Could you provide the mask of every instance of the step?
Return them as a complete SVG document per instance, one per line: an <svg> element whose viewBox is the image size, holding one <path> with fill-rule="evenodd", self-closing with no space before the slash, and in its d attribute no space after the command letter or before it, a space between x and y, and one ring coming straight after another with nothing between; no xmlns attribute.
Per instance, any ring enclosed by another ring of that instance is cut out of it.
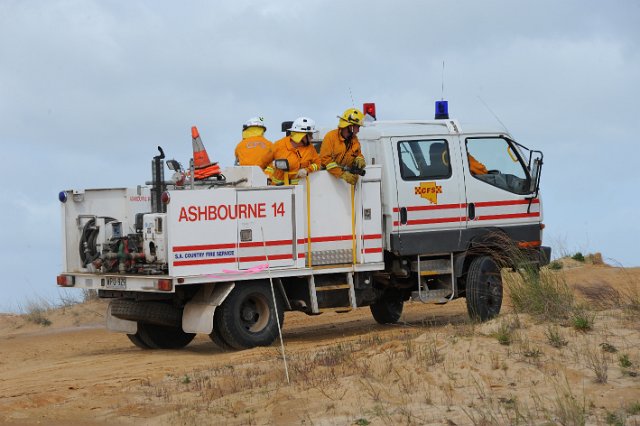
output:
<svg viewBox="0 0 640 426"><path fill-rule="evenodd" d="M347 284L340 284L336 285L317 286L315 291L325 291L338 290L342 290L349 289L351 285Z"/></svg>
<svg viewBox="0 0 640 426"><path fill-rule="evenodd" d="M418 291L413 291L411 295L412 300L419 301L425 303L429 302L441 304L449 302L448 296L452 295L450 289L436 289L430 290L422 291L422 299Z"/></svg>
<svg viewBox="0 0 640 426"><path fill-rule="evenodd" d="M344 307L340 307L324 308L320 308L318 309L318 313L334 312L339 313L345 313L353 311L353 308L349 307L350 306L346 306Z"/></svg>
<svg viewBox="0 0 640 426"><path fill-rule="evenodd" d="M421 275L434 275L451 274L452 271L451 266L451 260L447 258L448 259L443 259L420 259L420 269ZM411 270L417 273L418 269L418 261L413 261L415 262L411 262Z"/></svg>
<svg viewBox="0 0 640 426"><path fill-rule="evenodd" d="M424 270L424 269L420 271L420 276L432 276L445 275L449 275L452 273L451 269L435 270Z"/></svg>

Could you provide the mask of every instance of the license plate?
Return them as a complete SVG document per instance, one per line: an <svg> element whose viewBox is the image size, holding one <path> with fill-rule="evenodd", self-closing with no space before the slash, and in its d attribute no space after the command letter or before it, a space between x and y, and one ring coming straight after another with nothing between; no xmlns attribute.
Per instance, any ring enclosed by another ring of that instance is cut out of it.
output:
<svg viewBox="0 0 640 426"><path fill-rule="evenodd" d="M126 277L106 277L105 280L105 288L110 289L126 289Z"/></svg>

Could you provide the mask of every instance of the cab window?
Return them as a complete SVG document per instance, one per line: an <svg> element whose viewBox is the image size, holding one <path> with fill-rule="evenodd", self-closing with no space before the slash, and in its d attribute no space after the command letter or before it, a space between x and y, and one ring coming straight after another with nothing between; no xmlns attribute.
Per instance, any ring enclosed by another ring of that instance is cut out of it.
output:
<svg viewBox="0 0 640 426"><path fill-rule="evenodd" d="M518 194L525 194L529 192L529 176L521 154L517 147L505 139L498 137L484 137L482 138L467 138L466 143L468 158L469 169L472 176L490 185Z"/></svg>
<svg viewBox="0 0 640 426"><path fill-rule="evenodd" d="M400 141L398 145L398 153L400 174L403 180L445 179L451 177L451 172L449 148L446 140L413 140L411 141Z"/></svg>

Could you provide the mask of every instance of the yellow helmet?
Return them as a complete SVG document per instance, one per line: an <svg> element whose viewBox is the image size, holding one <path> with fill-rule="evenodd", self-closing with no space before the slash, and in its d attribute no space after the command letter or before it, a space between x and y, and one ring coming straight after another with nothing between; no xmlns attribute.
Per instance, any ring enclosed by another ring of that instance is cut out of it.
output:
<svg viewBox="0 0 640 426"><path fill-rule="evenodd" d="M338 116L339 120L338 127L343 128L347 127L351 125L355 125L362 126L364 121L364 115L361 111L356 108L350 108L345 111L342 116Z"/></svg>

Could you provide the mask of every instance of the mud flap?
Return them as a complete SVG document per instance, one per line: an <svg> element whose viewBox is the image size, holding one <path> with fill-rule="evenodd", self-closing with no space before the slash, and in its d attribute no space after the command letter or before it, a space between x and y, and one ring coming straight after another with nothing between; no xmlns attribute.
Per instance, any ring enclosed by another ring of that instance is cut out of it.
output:
<svg viewBox="0 0 640 426"><path fill-rule="evenodd" d="M235 286L235 283L218 283L214 284L207 284L203 285L194 298L185 305L183 313L182 324L182 329L187 333L197 333L210 334L213 330L213 318L216 307L220 305L228 296Z"/></svg>
<svg viewBox="0 0 640 426"><path fill-rule="evenodd" d="M110 303L107 310L106 317L106 324L107 328L111 331L124 333L129 334L137 334L137 322L121 319L116 317L111 314L111 303Z"/></svg>

